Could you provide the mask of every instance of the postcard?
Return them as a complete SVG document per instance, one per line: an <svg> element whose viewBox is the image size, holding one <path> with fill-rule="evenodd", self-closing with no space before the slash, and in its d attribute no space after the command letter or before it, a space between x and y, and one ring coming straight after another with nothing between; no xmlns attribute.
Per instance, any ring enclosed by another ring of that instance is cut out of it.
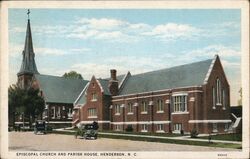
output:
<svg viewBox="0 0 250 159"><path fill-rule="evenodd" d="M249 158L249 3L245 1L72 1L42 1L11 1L1 3L1 143L1 158L105 158L116 159L171 158Z"/></svg>

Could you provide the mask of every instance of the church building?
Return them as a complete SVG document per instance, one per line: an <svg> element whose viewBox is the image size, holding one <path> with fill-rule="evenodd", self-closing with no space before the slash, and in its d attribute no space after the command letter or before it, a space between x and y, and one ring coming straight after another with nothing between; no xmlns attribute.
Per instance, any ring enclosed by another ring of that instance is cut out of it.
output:
<svg viewBox="0 0 250 159"><path fill-rule="evenodd" d="M126 74L118 75L116 69L110 69L110 78L97 78L93 75L90 81L79 79L70 79L62 77L47 75L43 75L39 73L36 66L31 33L30 20L28 19L25 43L21 68L17 74L18 78L18 85L25 89L32 87L40 90L40 95L43 96L46 104L43 115L43 119L57 127L76 126L80 124L92 123L93 121L97 121L101 130L125 131L130 128L135 132L174 133L188 133L193 130L203 133L227 133L233 123L230 117L230 87L218 54L211 59L169 68L133 75L128 71Z"/></svg>
<svg viewBox="0 0 250 159"><path fill-rule="evenodd" d="M27 89L30 87L32 87L40 90L40 94L44 99L46 103L45 108L43 115L43 119L47 121L51 125L55 127L62 127L71 126L72 120L73 103L76 99L82 90L86 85L88 81L80 79L73 79L56 76L46 75L40 74L37 69L35 61L35 53L33 47L32 36L31 32L30 19L28 18L27 28L26 33L24 49L22 53L22 62L20 70L17 74L18 80L17 84L20 88Z"/></svg>

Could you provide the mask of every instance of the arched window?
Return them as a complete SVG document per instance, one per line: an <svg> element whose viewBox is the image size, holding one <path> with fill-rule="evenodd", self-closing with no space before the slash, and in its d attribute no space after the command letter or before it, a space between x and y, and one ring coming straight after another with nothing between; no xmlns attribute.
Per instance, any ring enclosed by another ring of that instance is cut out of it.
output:
<svg viewBox="0 0 250 159"><path fill-rule="evenodd" d="M213 109L217 108L216 107L216 100L215 93L215 89L216 88L212 87L212 95Z"/></svg>
<svg viewBox="0 0 250 159"><path fill-rule="evenodd" d="M217 104L220 105L221 105L221 82L217 77L216 84L216 90Z"/></svg>

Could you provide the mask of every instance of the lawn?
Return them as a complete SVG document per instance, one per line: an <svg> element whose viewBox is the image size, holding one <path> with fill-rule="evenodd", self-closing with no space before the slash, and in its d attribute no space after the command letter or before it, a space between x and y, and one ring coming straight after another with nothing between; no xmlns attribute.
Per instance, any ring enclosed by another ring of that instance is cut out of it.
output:
<svg viewBox="0 0 250 159"><path fill-rule="evenodd" d="M220 134L211 136L212 138L212 140L219 140L234 141L242 141L242 134ZM203 136L205 137L197 137L203 139L208 139L208 136Z"/></svg>
<svg viewBox="0 0 250 159"><path fill-rule="evenodd" d="M155 142L175 144L192 145L201 146L214 147L231 148L238 149L242 149L241 144L222 143L210 143L201 141L197 141L179 140L172 139L152 138L141 137L131 136L122 136L106 134L98 134L98 137L105 138L120 139L127 140L140 141ZM71 135L75 135L75 132L66 132L52 131L52 133L60 134ZM120 134L122 133L118 133L116 134ZM148 135L150 134L145 134Z"/></svg>

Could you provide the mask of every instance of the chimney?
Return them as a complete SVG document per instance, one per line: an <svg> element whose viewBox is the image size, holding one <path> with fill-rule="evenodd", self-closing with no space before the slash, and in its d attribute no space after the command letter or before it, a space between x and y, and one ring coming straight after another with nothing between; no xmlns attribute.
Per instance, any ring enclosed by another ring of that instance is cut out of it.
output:
<svg viewBox="0 0 250 159"><path fill-rule="evenodd" d="M116 76L116 72L118 72L114 69L111 69L110 71L111 75L111 78L109 82L109 89L112 96L114 96L118 94L118 81Z"/></svg>
<svg viewBox="0 0 250 159"><path fill-rule="evenodd" d="M116 76L116 72L118 72L114 69L112 69L110 70L111 76L111 80L117 80Z"/></svg>

